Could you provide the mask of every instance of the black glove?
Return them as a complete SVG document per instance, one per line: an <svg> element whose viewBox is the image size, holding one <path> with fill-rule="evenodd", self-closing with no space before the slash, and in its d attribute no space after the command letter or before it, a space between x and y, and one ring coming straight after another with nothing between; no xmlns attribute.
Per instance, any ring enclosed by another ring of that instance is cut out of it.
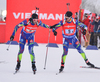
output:
<svg viewBox="0 0 100 82"><path fill-rule="evenodd" d="M33 19L31 18L30 17L29 22L32 22L33 24ZM27 24L23 25L25 26L29 25Z"/></svg>
<svg viewBox="0 0 100 82"><path fill-rule="evenodd" d="M53 32L56 37L57 33L57 32L55 31Z"/></svg>
<svg viewBox="0 0 100 82"><path fill-rule="evenodd" d="M31 17L29 20L30 22L34 20L32 19Z"/></svg>
<svg viewBox="0 0 100 82"><path fill-rule="evenodd" d="M50 30L51 29L55 28L56 24L52 26L50 26Z"/></svg>
<svg viewBox="0 0 100 82"><path fill-rule="evenodd" d="M10 38L10 41L13 41L14 37L13 34Z"/></svg>
<svg viewBox="0 0 100 82"><path fill-rule="evenodd" d="M84 28L82 33L84 34L82 35L86 35L86 30Z"/></svg>

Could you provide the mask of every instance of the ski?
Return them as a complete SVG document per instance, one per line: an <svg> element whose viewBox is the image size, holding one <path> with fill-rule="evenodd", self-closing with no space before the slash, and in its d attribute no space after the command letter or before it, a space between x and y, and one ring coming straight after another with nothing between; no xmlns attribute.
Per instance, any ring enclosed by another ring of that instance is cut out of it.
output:
<svg viewBox="0 0 100 82"><path fill-rule="evenodd" d="M17 69L13 74L15 74L19 71Z"/></svg>
<svg viewBox="0 0 100 82"><path fill-rule="evenodd" d="M84 66L80 66L80 68L87 68L96 69L100 69L100 67L90 67Z"/></svg>
<svg viewBox="0 0 100 82"><path fill-rule="evenodd" d="M17 69L13 74L15 74L19 71ZM33 74L36 74L36 71L33 71Z"/></svg>
<svg viewBox="0 0 100 82"><path fill-rule="evenodd" d="M59 72L55 74L57 75L63 72L64 71L59 71Z"/></svg>
<svg viewBox="0 0 100 82"><path fill-rule="evenodd" d="M33 74L36 74L36 71L33 71Z"/></svg>
<svg viewBox="0 0 100 82"><path fill-rule="evenodd" d="M57 76L60 72L57 72L59 73L56 73Z"/></svg>
<svg viewBox="0 0 100 82"><path fill-rule="evenodd" d="M63 72L64 66L61 66L58 73L55 74L57 75Z"/></svg>

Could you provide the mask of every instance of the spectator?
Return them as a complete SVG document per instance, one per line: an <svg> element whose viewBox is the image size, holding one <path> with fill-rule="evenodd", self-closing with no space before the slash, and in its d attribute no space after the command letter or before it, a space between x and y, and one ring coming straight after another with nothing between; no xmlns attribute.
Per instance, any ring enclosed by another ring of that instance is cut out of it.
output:
<svg viewBox="0 0 100 82"><path fill-rule="evenodd" d="M100 38L100 20L98 15L96 18L96 20L95 18L91 24L94 25L94 45L97 46L97 36L99 36Z"/></svg>
<svg viewBox="0 0 100 82"><path fill-rule="evenodd" d="M83 47L87 47L89 44L90 35L88 31L88 30L87 28L86 34L83 38L85 39L85 46ZM86 12L84 15L84 20L83 18L82 23L86 25L88 28L89 22L90 24L90 19L88 18L88 14Z"/></svg>
<svg viewBox="0 0 100 82"><path fill-rule="evenodd" d="M93 20L97 17L93 16L92 15L91 20L89 24L88 29L88 30L90 34L90 42L89 40L90 44L90 45L94 45L94 25L91 24L92 21L93 23Z"/></svg>

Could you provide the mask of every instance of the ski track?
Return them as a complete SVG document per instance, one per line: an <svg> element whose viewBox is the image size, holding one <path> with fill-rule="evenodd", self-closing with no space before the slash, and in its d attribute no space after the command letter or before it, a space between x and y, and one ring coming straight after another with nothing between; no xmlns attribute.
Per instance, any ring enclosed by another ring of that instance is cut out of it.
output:
<svg viewBox="0 0 100 82"><path fill-rule="evenodd" d="M61 58L63 51L62 46L61 44L57 45L60 47L58 48L49 47L48 50L46 66L46 68L44 71L44 64L45 60L46 52L47 47L45 46L48 44L39 44L39 46L34 46L34 51L36 59L36 63L37 71L35 75L34 75L32 71L31 64L30 56L28 50L28 46L25 46L25 48L22 59L21 66L20 70L15 74L12 74L15 72L15 68L16 64L17 56L19 50L19 46L17 45L12 45L9 47L9 51L6 50L8 46L9 45L4 44L0 44L0 61L3 61L0 64L0 82L20 82L18 81L25 82L44 82L95 82L100 82L100 70L94 69L83 69L79 67L82 66L86 66L86 65L83 59L79 53L78 53L76 49L69 49L68 56L67 54L66 60L65 67L63 72L56 75L59 71L60 66ZM92 63L96 66L100 67L100 49L98 50L84 50L86 49L82 47L83 50L85 51L86 55L91 63Z"/></svg>

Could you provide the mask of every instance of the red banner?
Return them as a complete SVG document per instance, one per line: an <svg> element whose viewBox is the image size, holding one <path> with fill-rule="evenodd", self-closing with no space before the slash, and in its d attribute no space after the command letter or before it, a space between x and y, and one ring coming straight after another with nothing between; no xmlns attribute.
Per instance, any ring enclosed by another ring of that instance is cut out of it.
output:
<svg viewBox="0 0 100 82"><path fill-rule="evenodd" d="M6 26L6 22L0 21L0 43L5 43L5 32L6 28L5 30Z"/></svg>
<svg viewBox="0 0 100 82"><path fill-rule="evenodd" d="M35 8L35 6L39 8L39 12L38 10L37 12L39 16L39 19L44 23L48 25L52 25L58 23L59 21L64 19L64 14L65 14L67 10L67 6L66 3L70 3L69 10L73 12L73 16L74 18L74 13L77 12L78 12L81 1L82 0L7 0L7 12L6 27L6 42L10 39L10 35L11 36L15 26L19 23L23 21L25 18L29 18L30 17L33 12L34 14ZM47 43L48 41L49 29L43 28L44 27L39 27L37 30L36 34L35 35L35 42L40 43ZM58 28L60 29L57 29L58 34L57 35L56 40L55 37L52 32L51 30L50 37L50 43L57 43L61 44L62 42L62 28ZM19 41L19 35L22 28L23 27L19 28L16 34L14 39L15 41Z"/></svg>

